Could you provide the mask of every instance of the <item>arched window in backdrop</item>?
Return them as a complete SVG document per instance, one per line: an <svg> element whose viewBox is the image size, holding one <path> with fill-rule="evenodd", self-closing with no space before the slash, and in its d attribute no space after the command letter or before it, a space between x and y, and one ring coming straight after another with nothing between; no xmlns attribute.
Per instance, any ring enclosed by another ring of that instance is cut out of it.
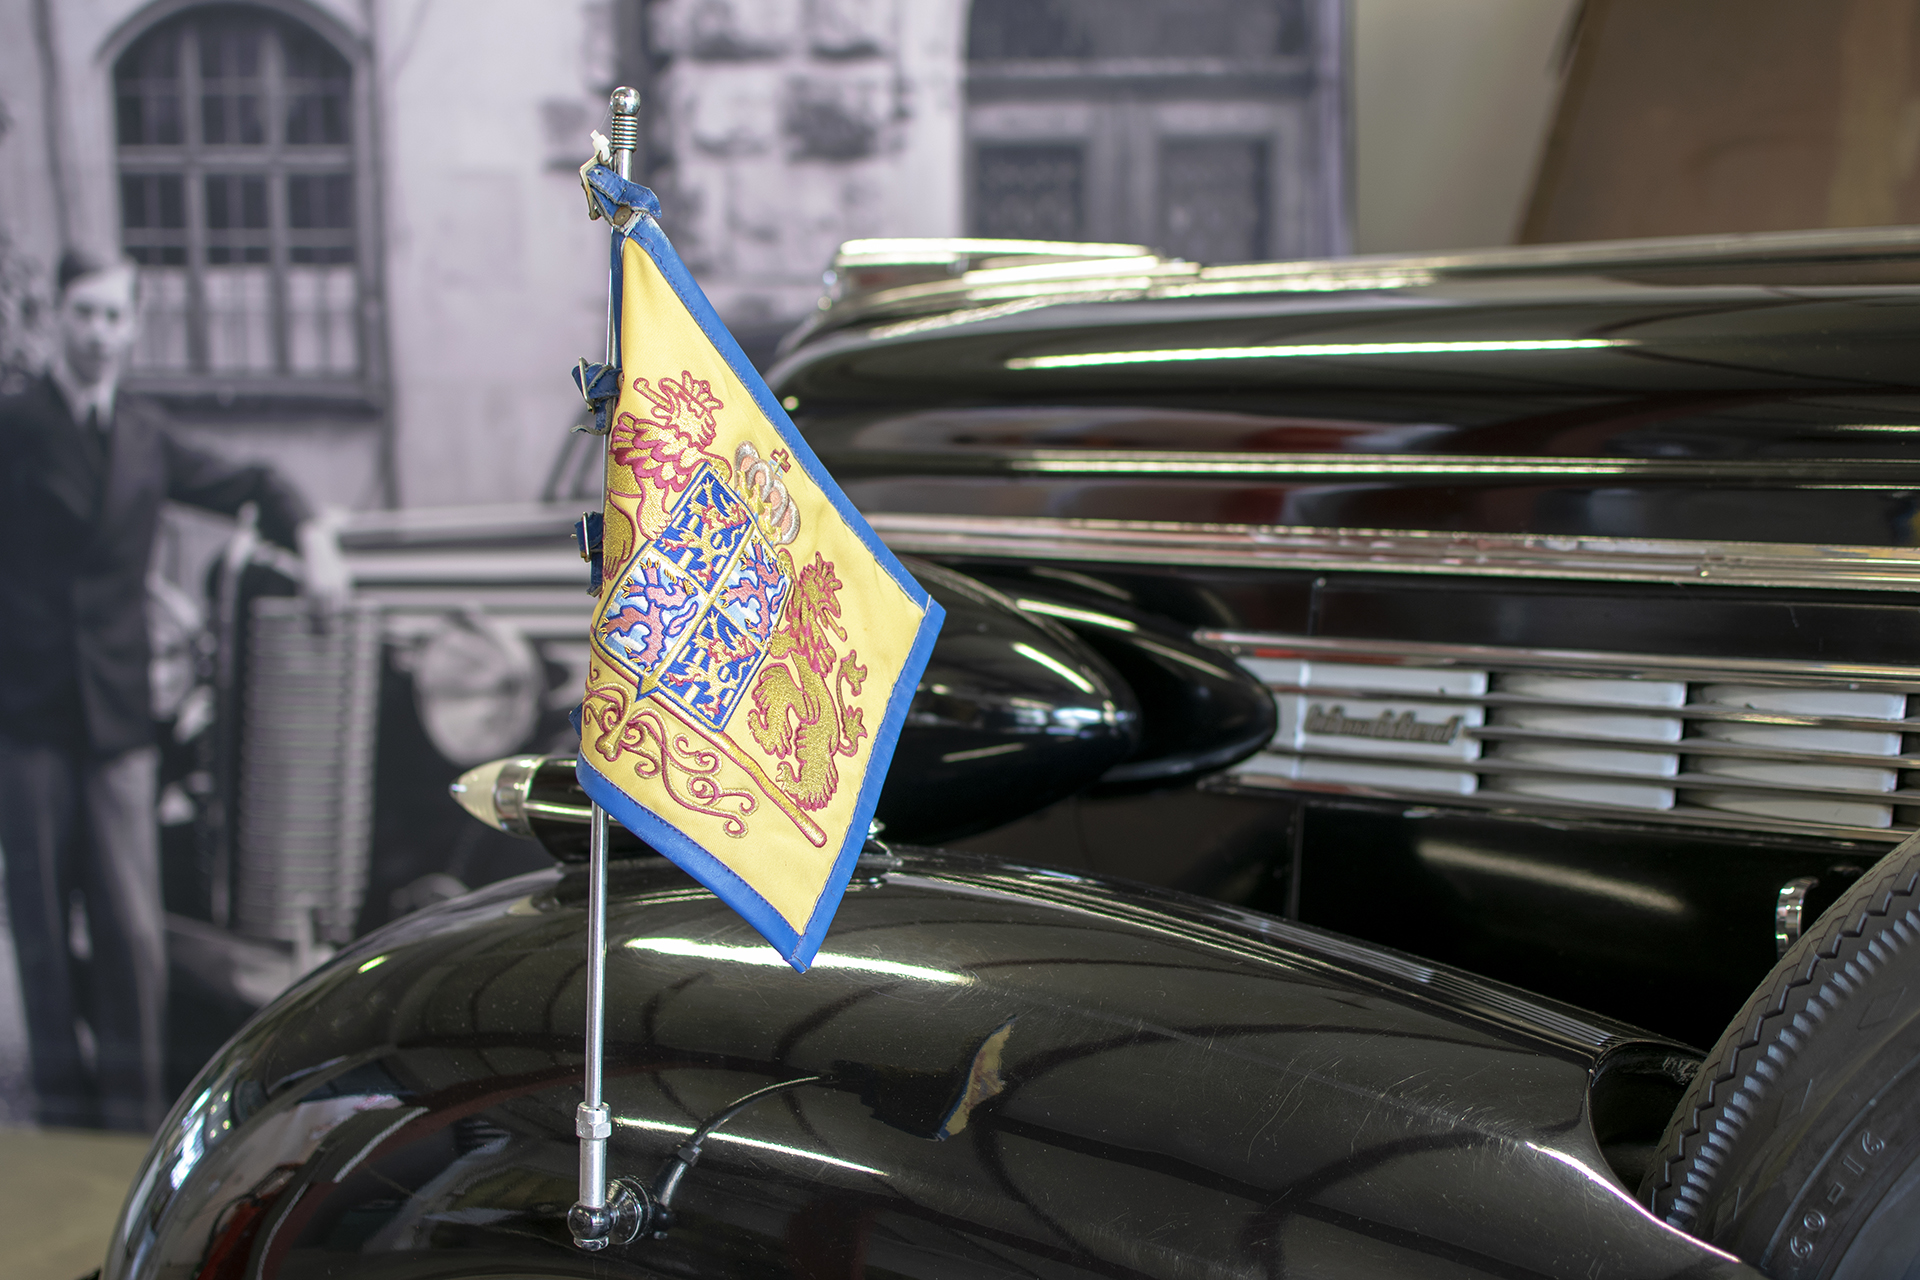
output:
<svg viewBox="0 0 1920 1280"><path fill-rule="evenodd" d="M967 33L968 220L972 234L993 237L1142 242L1191 261L1222 262L1342 253L1347 247L1341 0L972 0Z"/></svg>
<svg viewBox="0 0 1920 1280"><path fill-rule="evenodd" d="M357 385L367 366L361 265L364 179L352 66L331 42L280 13L252 6L214 5L190 8L142 33L114 62L122 244L142 266L143 329L135 370L164 385L297 383L310 389L326 380Z"/></svg>

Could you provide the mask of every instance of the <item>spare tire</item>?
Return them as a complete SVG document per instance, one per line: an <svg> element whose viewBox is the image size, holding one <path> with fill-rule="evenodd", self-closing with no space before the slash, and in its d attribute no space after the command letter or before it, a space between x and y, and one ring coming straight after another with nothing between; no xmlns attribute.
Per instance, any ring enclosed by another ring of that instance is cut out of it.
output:
<svg viewBox="0 0 1920 1280"><path fill-rule="evenodd" d="M1640 1196L1665 1222L1738 1255L1772 1277L1843 1279L1920 1274L1920 835L1897 847L1841 896L1785 954L1705 1059L1670 1122Z"/></svg>

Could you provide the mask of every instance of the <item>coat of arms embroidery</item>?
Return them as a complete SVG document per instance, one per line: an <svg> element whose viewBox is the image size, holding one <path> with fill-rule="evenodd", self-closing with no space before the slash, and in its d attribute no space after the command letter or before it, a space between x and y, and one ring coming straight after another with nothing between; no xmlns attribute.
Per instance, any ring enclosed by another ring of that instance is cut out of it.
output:
<svg viewBox="0 0 1920 1280"><path fill-rule="evenodd" d="M600 575L581 720L579 778L597 803L738 908L798 968L809 963L853 867L910 697L939 624L940 610L875 537L807 450L804 441L723 330L652 220L640 217L615 237L623 313L618 401L607 411L606 500L598 523Z"/></svg>

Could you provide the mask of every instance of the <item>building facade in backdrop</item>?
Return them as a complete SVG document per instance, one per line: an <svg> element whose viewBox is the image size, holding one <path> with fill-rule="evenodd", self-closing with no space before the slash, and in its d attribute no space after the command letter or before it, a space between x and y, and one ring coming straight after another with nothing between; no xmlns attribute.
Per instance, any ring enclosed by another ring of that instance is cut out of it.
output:
<svg viewBox="0 0 1920 1280"><path fill-rule="evenodd" d="M0 89L10 126L0 145L0 219L18 276L44 297L46 272L64 242L125 251L143 265L143 342L130 383L161 397L188 431L232 455L269 458L300 478L319 500L344 507L509 497L550 448L537 427L563 428L570 408L562 369L593 343L599 259L570 174L551 167L550 122L590 116L618 61L606 5L435 5L429 0L272 0L266 3L4 0L0 24L20 37L0 45ZM566 151L584 154L584 125ZM441 449L451 435L470 447Z"/></svg>
<svg viewBox="0 0 1920 1280"><path fill-rule="evenodd" d="M45 359L52 268L65 245L126 254L141 265L141 340L124 385L160 399L183 436L232 459L270 461L319 503L353 510L535 500L582 409L565 371L603 342L606 233L588 221L576 174L613 84L637 84L647 105L639 174L660 192L667 232L756 359L815 306L833 249L847 238L957 235L1137 242L1205 261L1336 253L1346 248L1342 0L400 0L0 0L0 129L0 379L15 380ZM381 896L364 916L366 831L304 863L294 844L322 829L295 810L330 807L325 788L252 772L221 755L230 724L275 721L283 739L372 747L372 736L333 733L329 720L362 714L388 679L341 680L286 715L248 707L222 658L205 686L207 653L239 653L233 601L206 583L240 582L244 533L178 512L160 546L156 677L174 756L160 799L170 966L197 979L175 987L169 1069L183 1082L239 1014L201 998L216 986L253 1004L311 961L316 928L329 943L405 904ZM26 1115L14 951L0 935L0 1118ZM423 679L417 640L368 597L354 670ZM296 879L314 868L351 889L339 901L282 895L297 921L221 905L220 886ZM380 787L441 795L445 778L415 788L405 749L380 761ZM263 600L251 623L310 634L298 614ZM235 959L264 947L272 963L256 972Z"/></svg>
<svg viewBox="0 0 1920 1280"><path fill-rule="evenodd" d="M210 444L271 460L301 476L322 500L343 507L530 499L576 407L562 371L600 341L603 246L584 216L574 174L613 83L641 86L649 119L640 170L661 191L669 233L756 357L813 306L832 248L854 237L964 234L1138 242L1206 261L1338 253L1347 247L1340 0L593 0L583 3L284 0L206 4L177 0L0 0L0 24L22 37L0 44L0 285L10 300L0 354L31 363L33 306L62 243L122 248L144 266L145 335L135 378Z"/></svg>

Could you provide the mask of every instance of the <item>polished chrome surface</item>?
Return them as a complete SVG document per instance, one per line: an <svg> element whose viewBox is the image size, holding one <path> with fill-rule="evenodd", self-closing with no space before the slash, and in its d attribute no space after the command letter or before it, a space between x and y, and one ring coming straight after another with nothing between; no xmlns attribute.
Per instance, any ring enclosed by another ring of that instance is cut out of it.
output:
<svg viewBox="0 0 1920 1280"><path fill-rule="evenodd" d="M1782 886L1779 893L1775 916L1775 937L1777 954L1782 955L1800 937L1808 921L1805 917L1808 893L1819 884L1818 877L1796 877Z"/></svg>
<svg viewBox="0 0 1920 1280"><path fill-rule="evenodd" d="M1493 352L1506 353L1590 350L1637 346L1636 340L1613 338L1554 338L1315 343L1295 343L1164 348L1131 348L1006 358L1002 367L1013 370L1028 369L1108 368L1129 365L1161 365L1206 362L1286 359L1318 359L1403 355L1452 355Z"/></svg>
<svg viewBox="0 0 1920 1280"><path fill-rule="evenodd" d="M1540 650L1207 631L1195 637L1230 651L1273 690L1281 725L1267 751L1215 779L1219 787L1363 795L1514 812L1810 835L1888 843L1906 838L1920 815L1919 755L1907 753L1906 735L1920 732L1920 668Z"/></svg>
<svg viewBox="0 0 1920 1280"><path fill-rule="evenodd" d="M591 862L593 805L578 782L575 753L570 751L542 756L522 755L482 764L462 775L450 788L454 799L474 818L505 833L536 841L557 861L580 864ZM650 854L652 850L617 822L605 830L609 856L616 859Z"/></svg>
<svg viewBox="0 0 1920 1280"><path fill-rule="evenodd" d="M1910 490L1920 486L1920 461L1905 459L1821 460L1716 460L1583 457L1464 456L1415 454L1241 453L1139 450L954 449L901 452L870 450L823 455L836 472L852 476L895 473L1028 477L1137 477L1267 482L1392 480L1397 483L1475 481L1535 485L1545 480L1688 481L1725 486Z"/></svg>
<svg viewBox="0 0 1920 1280"><path fill-rule="evenodd" d="M1515 535L1107 520L1083 520L875 512L868 519L891 548L903 553L1144 565L1197 566L1302 571L1333 571L1901 591L1920 590L1920 552L1896 548L1536 535Z"/></svg>
<svg viewBox="0 0 1920 1280"><path fill-rule="evenodd" d="M603 1081L608 843L608 815L597 802L590 805L589 835L586 990L583 1100L576 1108L575 1129L579 1141L578 1200L570 1220L576 1245L586 1251L601 1251L610 1243L604 1211L609 1205L605 1147L611 1134L609 1112L603 1101ZM630 179L633 154L638 145L640 94L628 85L615 88L609 98L613 166L621 179ZM606 338L607 364L617 362L616 298L610 286ZM587 1222L576 1221L583 1210Z"/></svg>
<svg viewBox="0 0 1920 1280"><path fill-rule="evenodd" d="M476 765L459 776L449 787L449 793L464 810L483 823L511 835L532 837L535 832L529 821L528 803L530 788L543 759L535 755L517 755ZM581 822L586 820L583 808Z"/></svg>
<svg viewBox="0 0 1920 1280"><path fill-rule="evenodd" d="M901 238L850 240L840 246L825 277L827 291L823 305L849 304L880 292L911 285L948 282L978 268L1014 265L1074 264L1092 260L1152 258L1152 250L1143 245L974 238Z"/></svg>
<svg viewBox="0 0 1920 1280"><path fill-rule="evenodd" d="M575 1133L579 1143L578 1206L590 1211L608 1207L606 1146L612 1132L610 1113L603 1099L603 1075L607 930L608 816L597 803L590 809L590 844L586 922L586 965L584 1069L584 1099L576 1106ZM607 1246L605 1235L575 1233L575 1243L582 1248L594 1252Z"/></svg>
<svg viewBox="0 0 1920 1280"><path fill-rule="evenodd" d="M854 241L842 247L821 311L807 332L895 316L947 310L963 319L969 309L1019 298L1040 304L1175 297L1225 297L1263 293L1366 291L1419 288L1436 282L1551 274L1603 276L1652 270L1736 271L1740 268L1817 268L1920 259L1920 231L1890 227L1737 235L1713 235L1507 248L1424 255L1360 255L1344 258L1208 266L1158 257L1141 246L930 240Z"/></svg>
<svg viewBox="0 0 1920 1280"><path fill-rule="evenodd" d="M611 91L609 98L609 138L614 168L622 178L631 178L631 161L639 142L641 94L629 86L620 86Z"/></svg>
<svg viewBox="0 0 1920 1280"><path fill-rule="evenodd" d="M1367 661L1386 666L1433 668L1492 666L1521 670L1568 670L1633 678L1704 680L1736 679L1743 683L1797 685L1812 679L1830 683L1843 681L1846 687L1920 693L1920 667L1829 663L1800 663L1723 657L1629 654L1592 650L1526 649L1401 641L1364 641L1336 637L1282 636L1227 630L1203 630L1195 636L1203 642L1240 651L1271 647L1292 654L1333 658L1364 653Z"/></svg>
<svg viewBox="0 0 1920 1280"><path fill-rule="evenodd" d="M1377 261L1325 289L1290 287L1333 270L1327 263L1213 268L1126 258L969 269L956 278L877 292L834 309L769 374L811 443L866 513L1227 525L1322 532L1393 530L1417 540L1431 530L1491 539L1719 540L1883 549L1909 555L1916 541L1911 440L1920 434L1920 388L1910 356L1920 284L1920 250L1908 231L1765 237L1464 256L1429 266ZM1239 296L1206 297L1201 285L1239 288Z"/></svg>
<svg viewBox="0 0 1920 1280"><path fill-rule="evenodd" d="M873 511L866 518L895 553L1131 564L1262 568L1901 591L1920 590L1920 551L1898 547L1427 531L915 513ZM486 585L489 612L523 614L536 635L547 636L554 626L539 619L578 614L581 570L568 533L571 507L531 506L507 511L499 530L518 547L457 546L464 538L482 539L491 513L475 508L424 509L407 521L367 521L362 549L347 549L357 591L396 616L425 619L471 601L474 586ZM1318 462L1331 468L1394 468L1400 459L1321 455ZM1468 468L1502 462L1531 465L1536 459L1448 459L1438 465ZM1544 465L1633 465L1636 460L1546 459ZM551 537L552 549L528 549L524 539Z"/></svg>

